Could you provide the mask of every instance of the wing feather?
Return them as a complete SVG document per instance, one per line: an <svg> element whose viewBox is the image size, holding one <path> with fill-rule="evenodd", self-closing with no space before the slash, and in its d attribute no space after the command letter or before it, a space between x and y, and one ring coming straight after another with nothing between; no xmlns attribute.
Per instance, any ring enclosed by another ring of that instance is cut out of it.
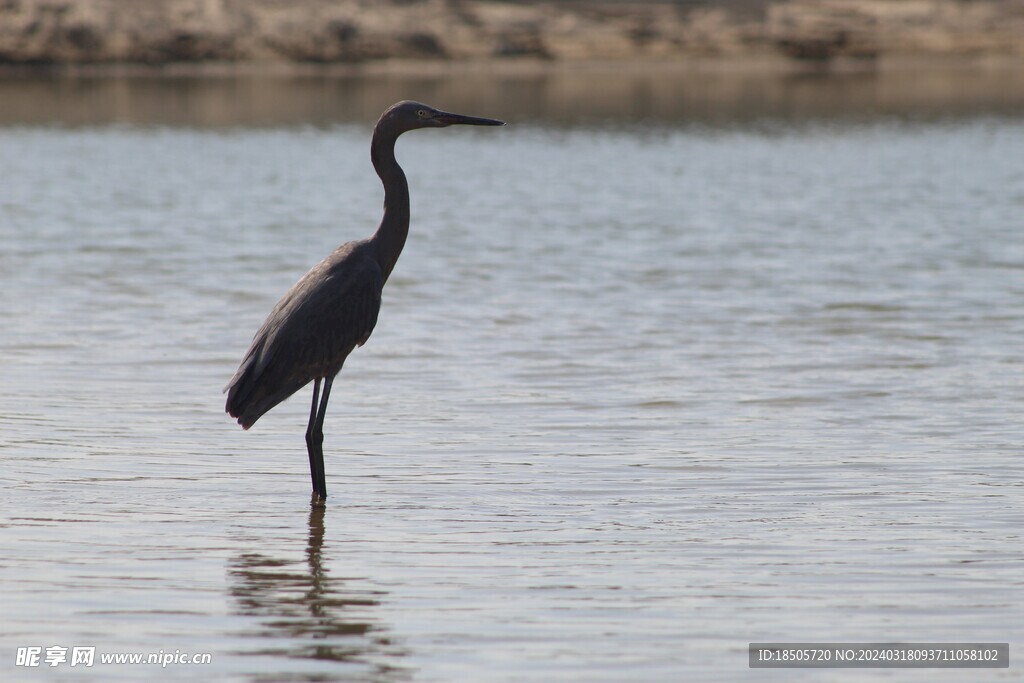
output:
<svg viewBox="0 0 1024 683"><path fill-rule="evenodd" d="M240 367L228 385L227 411L246 429L272 408L312 380L337 375L351 351L367 341L377 323L384 279L381 269L364 242L345 244L310 270L282 297L258 331Z"/></svg>

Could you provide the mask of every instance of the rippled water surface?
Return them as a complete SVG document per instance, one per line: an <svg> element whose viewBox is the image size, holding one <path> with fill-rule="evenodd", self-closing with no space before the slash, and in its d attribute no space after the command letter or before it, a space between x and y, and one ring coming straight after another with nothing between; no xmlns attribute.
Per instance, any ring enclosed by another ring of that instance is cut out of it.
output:
<svg viewBox="0 0 1024 683"><path fill-rule="evenodd" d="M397 145L412 186L413 225L371 341L352 356L335 386L325 430L329 504L311 509L304 442L308 388L243 433L223 412L222 390L261 320L288 285L340 242L370 234L379 219L382 192L367 159L371 116L330 121L296 114L275 121L77 120L36 125L23 113L0 127L0 454L0 614L3 679L136 680L151 676L237 680L472 681L864 680L857 672L748 671L746 648L750 641L1010 641L1013 654L1024 639L1021 524L1024 384L1024 116L983 110L949 115L747 116L722 122L681 112L641 125L624 116L601 123L504 111L497 95L458 102L469 113L510 119L505 129L457 129L411 133ZM16 648L92 645L100 652L210 652L208 666L14 669ZM874 670L871 679L966 681L961 672ZM973 673L970 680L1014 679L1016 668Z"/></svg>

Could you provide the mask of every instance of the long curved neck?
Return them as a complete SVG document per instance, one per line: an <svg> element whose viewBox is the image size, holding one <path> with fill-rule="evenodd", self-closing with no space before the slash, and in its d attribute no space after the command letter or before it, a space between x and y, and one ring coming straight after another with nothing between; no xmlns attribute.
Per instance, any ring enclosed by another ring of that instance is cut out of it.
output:
<svg viewBox="0 0 1024 683"><path fill-rule="evenodd" d="M371 159L375 169L383 184L385 193L384 214L379 227L371 239L376 259L381 267L385 282L390 274L404 246L408 234L410 215L410 204L408 184L405 175L394 156L394 148L396 136L389 131L378 128L374 132L371 148Z"/></svg>

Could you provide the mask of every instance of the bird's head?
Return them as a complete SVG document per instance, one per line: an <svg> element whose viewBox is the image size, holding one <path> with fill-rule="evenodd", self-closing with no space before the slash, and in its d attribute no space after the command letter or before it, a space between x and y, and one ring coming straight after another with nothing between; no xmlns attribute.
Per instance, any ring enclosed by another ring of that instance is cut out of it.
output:
<svg viewBox="0 0 1024 683"><path fill-rule="evenodd" d="M505 123L498 120L462 115L441 111L423 103L412 101L403 101L393 105L385 111L377 125L384 124L395 129L397 133L424 128L436 128L457 125L499 126Z"/></svg>

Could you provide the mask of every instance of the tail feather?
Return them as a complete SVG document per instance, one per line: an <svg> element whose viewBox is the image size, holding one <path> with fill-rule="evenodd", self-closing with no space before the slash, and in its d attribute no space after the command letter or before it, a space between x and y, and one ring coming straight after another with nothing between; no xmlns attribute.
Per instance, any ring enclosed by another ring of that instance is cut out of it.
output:
<svg viewBox="0 0 1024 683"><path fill-rule="evenodd" d="M260 367L255 361L256 354L252 354L245 359L239 370L225 389L228 394L225 409L247 431L260 417L293 394L308 382L293 378L277 378L271 367Z"/></svg>

